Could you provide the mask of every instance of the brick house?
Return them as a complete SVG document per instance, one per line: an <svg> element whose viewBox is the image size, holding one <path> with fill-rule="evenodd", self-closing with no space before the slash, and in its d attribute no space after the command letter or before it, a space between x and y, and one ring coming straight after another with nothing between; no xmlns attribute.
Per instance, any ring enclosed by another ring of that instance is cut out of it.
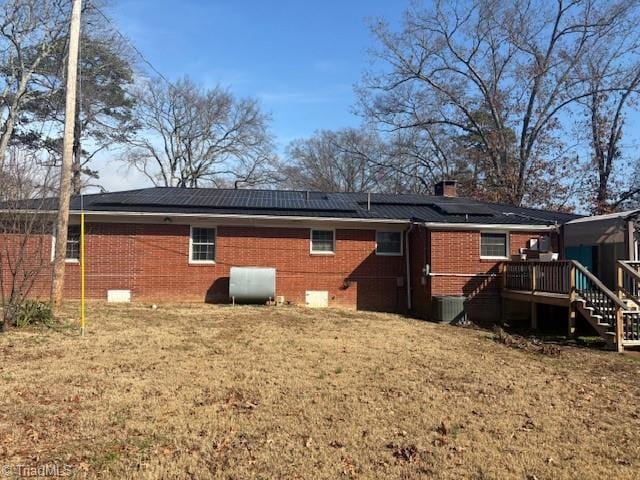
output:
<svg viewBox="0 0 640 480"><path fill-rule="evenodd" d="M234 266L272 267L276 269L276 294L293 303L304 304L306 291L328 291L329 306L408 313L429 318L432 298L439 295L466 295L471 316L480 320L495 317L499 303L496 284L497 264L527 247L544 244L559 252L559 226L576 217L570 214L480 202L456 197L455 182L440 182L432 196L354 193L333 193L257 190L151 188L131 191L85 195L82 200L86 217L86 290L89 298L105 299L109 290L129 290L133 301L196 301L229 302L229 269ZM79 297L79 218L81 198L73 197L67 253L65 297ZM37 281L35 294L47 295L50 288L50 272L44 272Z"/></svg>

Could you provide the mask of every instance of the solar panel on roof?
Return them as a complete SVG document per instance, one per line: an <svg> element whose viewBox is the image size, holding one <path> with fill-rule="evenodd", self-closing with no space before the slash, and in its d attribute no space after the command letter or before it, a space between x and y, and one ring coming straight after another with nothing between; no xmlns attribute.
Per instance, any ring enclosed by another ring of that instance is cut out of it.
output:
<svg viewBox="0 0 640 480"><path fill-rule="evenodd" d="M230 209L277 210L339 211L350 212L357 210L356 206L353 202L328 194L307 194L307 192L282 191L228 190L219 190L213 191L172 188L157 190L153 190L139 194L111 194L95 205L111 206L116 205L166 207Z"/></svg>
<svg viewBox="0 0 640 480"><path fill-rule="evenodd" d="M377 195L365 196L359 197L357 203L360 205L365 206L369 205L394 206L415 206L428 205L429 202L424 201L423 199L415 198L411 196L401 196L401 198L392 199L389 195L375 194Z"/></svg>
<svg viewBox="0 0 640 480"><path fill-rule="evenodd" d="M442 212L448 215L493 215L494 211L489 206L481 204L473 203L449 202L433 202L432 205Z"/></svg>

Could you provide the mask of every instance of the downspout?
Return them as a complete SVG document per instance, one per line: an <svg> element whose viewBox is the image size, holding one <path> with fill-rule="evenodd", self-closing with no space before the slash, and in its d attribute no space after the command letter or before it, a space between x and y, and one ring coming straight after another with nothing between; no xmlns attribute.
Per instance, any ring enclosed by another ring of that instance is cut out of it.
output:
<svg viewBox="0 0 640 480"><path fill-rule="evenodd" d="M405 251L406 269L406 281L407 303L407 307L408 311L412 311L411 288L411 281L410 258L410 234L414 227L413 221L411 221L409 227L406 231Z"/></svg>

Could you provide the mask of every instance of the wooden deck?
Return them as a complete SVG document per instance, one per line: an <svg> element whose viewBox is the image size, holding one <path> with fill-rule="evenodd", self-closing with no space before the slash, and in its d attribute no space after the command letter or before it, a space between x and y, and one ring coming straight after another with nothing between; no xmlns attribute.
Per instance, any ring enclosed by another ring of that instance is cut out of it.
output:
<svg viewBox="0 0 640 480"><path fill-rule="evenodd" d="M626 346L640 345L640 310L635 307L640 306L640 262L617 261L617 288L615 293L609 289L594 275L578 262L565 260L552 262L532 261L514 261L501 263L501 295L503 299L531 303L531 328L537 328L537 303L564 307L568 307L568 335L574 335L576 312L579 312L612 347L620 351Z"/></svg>

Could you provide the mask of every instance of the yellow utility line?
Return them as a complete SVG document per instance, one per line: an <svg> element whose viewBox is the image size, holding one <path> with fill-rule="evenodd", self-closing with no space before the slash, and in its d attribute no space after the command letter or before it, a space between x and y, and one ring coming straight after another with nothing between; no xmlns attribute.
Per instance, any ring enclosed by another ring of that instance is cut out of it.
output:
<svg viewBox="0 0 640 480"><path fill-rule="evenodd" d="M80 237L80 261L81 283L81 294L80 317L81 335L84 336L85 328L85 257L85 215L82 209L80 223L81 221L80 230L81 228Z"/></svg>

